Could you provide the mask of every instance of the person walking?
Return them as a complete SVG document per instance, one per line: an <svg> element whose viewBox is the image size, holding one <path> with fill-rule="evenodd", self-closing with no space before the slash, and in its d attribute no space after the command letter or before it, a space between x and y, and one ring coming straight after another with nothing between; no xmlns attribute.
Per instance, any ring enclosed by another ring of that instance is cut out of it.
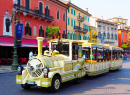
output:
<svg viewBox="0 0 130 95"><path fill-rule="evenodd" d="M29 61L33 56L33 50L31 50L29 54Z"/></svg>

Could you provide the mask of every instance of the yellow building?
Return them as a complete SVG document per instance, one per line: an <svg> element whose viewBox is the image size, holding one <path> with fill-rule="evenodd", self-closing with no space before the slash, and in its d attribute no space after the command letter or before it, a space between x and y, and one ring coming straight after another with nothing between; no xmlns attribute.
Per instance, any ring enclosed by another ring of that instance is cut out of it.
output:
<svg viewBox="0 0 130 95"><path fill-rule="evenodd" d="M97 42L97 31L96 27L90 26L90 41Z"/></svg>
<svg viewBox="0 0 130 95"><path fill-rule="evenodd" d="M63 1L61 0L61 1L69 6L69 8L67 12L67 37L68 39L77 40L90 40L90 19L89 19L91 15L91 14L88 13L88 9L85 10L87 11L85 11L77 6L71 3L71 1L69 0L69 2Z"/></svg>

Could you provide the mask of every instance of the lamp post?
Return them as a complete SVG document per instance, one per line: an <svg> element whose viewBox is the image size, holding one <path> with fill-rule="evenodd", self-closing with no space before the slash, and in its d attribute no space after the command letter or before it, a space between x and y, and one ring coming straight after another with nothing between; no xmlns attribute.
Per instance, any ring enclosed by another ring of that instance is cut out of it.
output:
<svg viewBox="0 0 130 95"><path fill-rule="evenodd" d="M14 50L14 51L13 55L14 53L13 58L13 63L11 69L12 70L17 70L18 64L18 57L17 52L16 39L16 24L17 26L16 21L17 20L20 18L17 19L16 16L16 10L17 4L17 0L13 0L13 5L14 3L12 14L12 18L15 22L15 27L14 32L15 30L14 35L14 48L13 46Z"/></svg>

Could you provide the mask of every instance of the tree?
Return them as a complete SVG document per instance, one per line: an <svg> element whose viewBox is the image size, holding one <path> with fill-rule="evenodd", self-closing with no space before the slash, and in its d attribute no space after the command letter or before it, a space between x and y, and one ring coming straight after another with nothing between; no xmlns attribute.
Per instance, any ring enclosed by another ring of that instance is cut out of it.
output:
<svg viewBox="0 0 130 95"><path fill-rule="evenodd" d="M120 47L124 48L124 49L129 47L128 44L124 44Z"/></svg>
<svg viewBox="0 0 130 95"><path fill-rule="evenodd" d="M125 53L125 49L129 47L128 44L124 44L120 47L124 49L124 53Z"/></svg>
<svg viewBox="0 0 130 95"><path fill-rule="evenodd" d="M54 27L49 26L45 32L47 33L49 38L52 38L54 36L58 36L57 30L58 31L59 31L59 27L56 27L52 26Z"/></svg>

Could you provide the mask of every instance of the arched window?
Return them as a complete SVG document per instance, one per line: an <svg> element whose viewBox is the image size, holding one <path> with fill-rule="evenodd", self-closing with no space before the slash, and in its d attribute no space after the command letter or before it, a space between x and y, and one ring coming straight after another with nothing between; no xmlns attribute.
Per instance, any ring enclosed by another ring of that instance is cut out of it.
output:
<svg viewBox="0 0 130 95"><path fill-rule="evenodd" d="M39 2L39 7L40 13L43 13L43 3L41 2Z"/></svg>
<svg viewBox="0 0 130 95"><path fill-rule="evenodd" d="M29 23L26 23L25 30L25 35L30 36L31 36L31 28Z"/></svg>
<svg viewBox="0 0 130 95"><path fill-rule="evenodd" d="M25 0L25 5L26 9L29 9L30 7L30 0Z"/></svg>
<svg viewBox="0 0 130 95"><path fill-rule="evenodd" d="M44 37L44 33L43 26L41 24L39 31L39 37Z"/></svg>
<svg viewBox="0 0 130 95"><path fill-rule="evenodd" d="M34 34L36 37L36 27L34 25L33 32L34 30Z"/></svg>
<svg viewBox="0 0 130 95"><path fill-rule="evenodd" d="M47 39L48 37L48 33L45 32L46 36ZM48 27L49 26L46 26L46 31Z"/></svg>
<svg viewBox="0 0 130 95"><path fill-rule="evenodd" d="M99 39L101 36L101 32L99 30L98 35Z"/></svg>
<svg viewBox="0 0 130 95"><path fill-rule="evenodd" d="M62 38L65 38L66 40L66 34L64 29L63 31Z"/></svg>
<svg viewBox="0 0 130 95"><path fill-rule="evenodd" d="M9 32L9 28L11 24L10 18L9 20L7 17L6 22L6 32Z"/></svg>
<svg viewBox="0 0 130 95"><path fill-rule="evenodd" d="M113 34L111 34L111 39L113 39Z"/></svg>
<svg viewBox="0 0 130 95"><path fill-rule="evenodd" d="M51 16L50 15L50 11L48 5L46 5L45 11L45 15Z"/></svg>
<svg viewBox="0 0 130 95"><path fill-rule="evenodd" d="M115 34L115 40L117 40L117 34Z"/></svg>
<svg viewBox="0 0 130 95"><path fill-rule="evenodd" d="M104 31L103 36L106 37L106 33Z"/></svg>
<svg viewBox="0 0 130 95"><path fill-rule="evenodd" d="M107 39L111 38L110 37L109 33L107 33Z"/></svg>

